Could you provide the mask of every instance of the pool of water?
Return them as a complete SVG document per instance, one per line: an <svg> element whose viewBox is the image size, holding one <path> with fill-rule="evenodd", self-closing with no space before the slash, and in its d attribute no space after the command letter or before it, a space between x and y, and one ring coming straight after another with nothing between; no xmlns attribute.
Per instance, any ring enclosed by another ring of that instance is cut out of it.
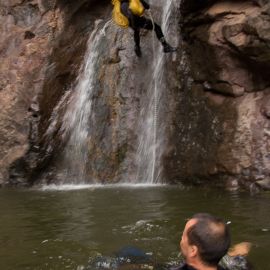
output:
<svg viewBox="0 0 270 270"><path fill-rule="evenodd" d="M208 212L222 217L226 220L231 222L232 242L236 243L242 241L252 242L253 246L249 258L257 270L265 270L270 269L270 263L268 259L270 247L270 193L263 193L252 196L248 193L226 192L221 190L173 187L163 186L110 186L106 187L98 186L77 187L67 186L59 189L54 187L46 189L20 190L2 189L0 195L0 269L10 270L39 269L82 269L90 259L100 254L104 256L113 256L116 251L127 245L136 246L151 254L161 262L177 260L179 251L179 241L186 219L198 212Z"/></svg>

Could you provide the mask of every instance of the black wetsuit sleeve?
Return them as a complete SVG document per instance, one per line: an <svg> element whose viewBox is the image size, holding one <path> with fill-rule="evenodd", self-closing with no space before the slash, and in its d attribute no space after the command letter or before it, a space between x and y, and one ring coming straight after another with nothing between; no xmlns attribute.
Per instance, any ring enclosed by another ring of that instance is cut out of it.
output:
<svg viewBox="0 0 270 270"><path fill-rule="evenodd" d="M150 5L143 0L141 0L141 2L143 5L145 9L150 9Z"/></svg>

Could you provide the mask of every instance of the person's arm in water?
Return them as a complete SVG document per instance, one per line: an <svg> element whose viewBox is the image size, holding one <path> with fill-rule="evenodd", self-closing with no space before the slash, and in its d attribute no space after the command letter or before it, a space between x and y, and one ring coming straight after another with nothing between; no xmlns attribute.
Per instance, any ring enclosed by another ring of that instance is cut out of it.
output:
<svg viewBox="0 0 270 270"><path fill-rule="evenodd" d="M150 9L150 5L146 2L143 0L141 0L141 2L143 5L145 9Z"/></svg>

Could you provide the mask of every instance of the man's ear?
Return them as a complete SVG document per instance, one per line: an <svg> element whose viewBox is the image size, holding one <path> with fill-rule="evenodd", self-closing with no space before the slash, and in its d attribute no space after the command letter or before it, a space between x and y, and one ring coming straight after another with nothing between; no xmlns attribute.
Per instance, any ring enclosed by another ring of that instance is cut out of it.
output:
<svg viewBox="0 0 270 270"><path fill-rule="evenodd" d="M189 247L190 251L189 249L190 255L190 257L196 257L198 254L198 249L196 245L192 245Z"/></svg>

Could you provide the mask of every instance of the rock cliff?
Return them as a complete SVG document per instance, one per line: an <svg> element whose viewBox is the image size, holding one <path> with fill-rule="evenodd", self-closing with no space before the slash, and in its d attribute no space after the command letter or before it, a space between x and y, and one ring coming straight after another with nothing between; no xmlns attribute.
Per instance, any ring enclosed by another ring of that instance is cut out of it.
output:
<svg viewBox="0 0 270 270"><path fill-rule="evenodd" d="M46 129L46 121L50 116L54 106L64 92L66 87L76 76L76 71L82 61L88 36L94 26L94 21L105 16L109 10L104 7L104 1L85 1L38 0L28 1L16 0L12 1L0 0L0 53L1 57L0 70L0 104L1 108L0 117L0 136L1 140L0 153L0 183L23 184L28 183L29 178L37 163L42 132ZM51 84L53 80L53 89Z"/></svg>
<svg viewBox="0 0 270 270"><path fill-rule="evenodd" d="M184 182L189 183L209 182L231 188L259 186L269 189L270 165L269 145L270 127L270 88L269 77L270 39L270 4L266 1L197 1L183 0L180 9L175 11L174 16L179 23L178 28L174 29L174 34L182 37L178 52L174 57L166 56L167 91L163 95L160 107L159 127L163 132L165 149L160 157L164 181L172 183ZM61 105L61 100L74 86L79 68L82 63L88 37L95 26L95 20L101 18L106 20L110 19L110 3L106 1L56 1L50 0L17 1L1 1L0 52L1 57L0 102L1 106L0 119L0 183L5 184L33 184L41 176L47 182L55 180L56 171L61 167L61 152L66 142L61 135L61 123L66 107ZM134 128L138 123L145 93L150 82L151 70L145 69L153 57L151 35L143 36L143 59L137 59L133 51L132 35L129 31L121 30L110 24L107 39L111 41L107 54L102 57L100 69L97 71L98 81L94 96L95 115L92 120L98 128L92 131L88 146L92 154L89 156L87 175L98 181L117 181L133 177L135 162L135 143L139 135ZM53 128L47 136L57 106L61 106Z"/></svg>
<svg viewBox="0 0 270 270"><path fill-rule="evenodd" d="M218 180L222 183L226 183L229 188L236 188L240 185L248 187L252 186L255 182L259 185L269 186L270 161L269 152L269 97L270 93L269 82L270 8L268 1L200 1L200 7L197 1L183 1L181 26L186 59L190 66L189 75L191 82L186 87L185 93L179 103L178 111L175 122L177 121L172 139L175 143L174 154L178 157L179 165L175 164L174 159L170 159L167 163L167 171L171 179L178 178L199 180L206 179Z"/></svg>

